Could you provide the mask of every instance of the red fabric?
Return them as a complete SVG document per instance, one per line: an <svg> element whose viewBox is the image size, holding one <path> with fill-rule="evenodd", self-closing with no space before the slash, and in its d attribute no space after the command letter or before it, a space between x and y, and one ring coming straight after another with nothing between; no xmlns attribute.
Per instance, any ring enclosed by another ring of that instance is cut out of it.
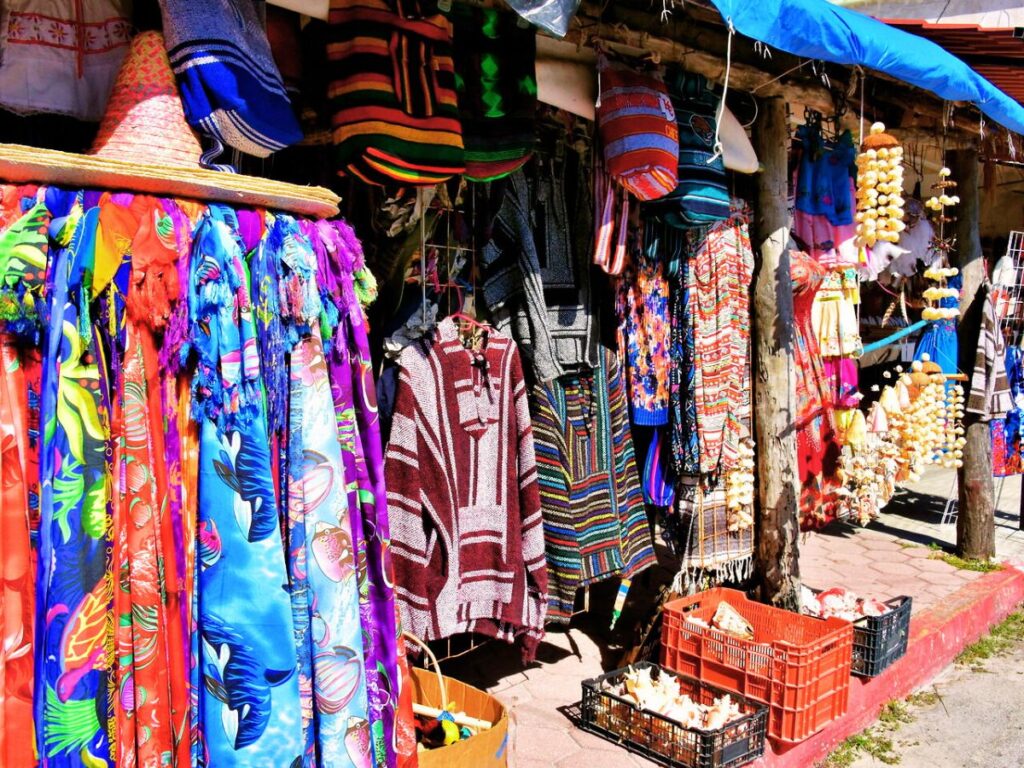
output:
<svg viewBox="0 0 1024 768"><path fill-rule="evenodd" d="M455 324L449 318L441 322L433 345L416 344L404 349L385 466L396 588L403 628L428 641L468 632L522 643L525 657L531 660L543 632L547 600L547 581L543 531L531 423L519 354L510 338L492 331L479 353L463 348Z"/></svg>
<svg viewBox="0 0 1024 768"><path fill-rule="evenodd" d="M825 373L811 319L811 312L814 296L828 270L806 254L791 252L791 273L794 295L794 371L796 387L798 468L801 485L799 509L802 529L807 530L820 527L835 518L834 492L837 488L836 467L840 449L836 438L831 382Z"/></svg>
<svg viewBox="0 0 1024 768"><path fill-rule="evenodd" d="M676 190L679 156L678 131L674 109L665 84L653 74L643 73L609 61L602 56L599 62L600 95L597 110L597 122L607 171L625 188L642 201L660 198Z"/></svg>
<svg viewBox="0 0 1024 768"><path fill-rule="evenodd" d="M6 768L30 768L35 765L32 710L34 655L33 646L34 620L34 554L30 545L31 514L29 507L29 491L38 492L38 464L30 459L33 452L29 444L28 415L28 379L22 359L12 340L5 335L0 335L0 570L4 576L0 598L0 627L3 633L3 654L0 658L0 764Z"/></svg>

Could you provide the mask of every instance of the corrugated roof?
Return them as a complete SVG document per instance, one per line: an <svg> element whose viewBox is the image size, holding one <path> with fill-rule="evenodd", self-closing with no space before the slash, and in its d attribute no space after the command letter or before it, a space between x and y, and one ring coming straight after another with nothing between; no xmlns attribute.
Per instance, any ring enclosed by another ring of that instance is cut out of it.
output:
<svg viewBox="0 0 1024 768"><path fill-rule="evenodd" d="M984 77L1020 103L1024 105L1024 39L1015 35L1015 28L984 28L977 25L957 23L936 23L912 19L885 19L886 24L907 32L929 39L964 61Z"/></svg>

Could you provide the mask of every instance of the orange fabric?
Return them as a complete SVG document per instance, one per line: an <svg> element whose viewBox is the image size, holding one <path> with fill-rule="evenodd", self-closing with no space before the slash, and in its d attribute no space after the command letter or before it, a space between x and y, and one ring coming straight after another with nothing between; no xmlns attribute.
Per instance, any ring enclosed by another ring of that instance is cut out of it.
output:
<svg viewBox="0 0 1024 768"><path fill-rule="evenodd" d="M27 385L21 360L12 340L0 335L0 569L3 575L3 589L0 595L0 627L3 631L3 654L0 658L0 763L6 768L30 768L35 765L32 708L33 685L34 579L34 558L30 543L29 489L31 485L27 417L28 412Z"/></svg>

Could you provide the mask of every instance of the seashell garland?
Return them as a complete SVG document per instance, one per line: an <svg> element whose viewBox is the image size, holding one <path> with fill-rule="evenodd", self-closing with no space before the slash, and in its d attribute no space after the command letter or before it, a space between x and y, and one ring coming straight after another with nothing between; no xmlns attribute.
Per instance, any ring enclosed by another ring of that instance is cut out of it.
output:
<svg viewBox="0 0 1024 768"><path fill-rule="evenodd" d="M857 158L856 225L856 243L860 248L874 246L878 241L896 243L906 226L903 220L903 149L896 138L885 132L885 125L879 122L872 125L869 136L865 138Z"/></svg>
<svg viewBox="0 0 1024 768"><path fill-rule="evenodd" d="M925 465L936 464L952 468L961 466L965 440L962 422L964 414L964 391L959 383L949 380L925 354L921 361L915 361L909 371L897 370L899 376L893 384L884 387L866 419L866 433L860 441L849 441L843 446L839 461L838 476L842 486L837 495L839 516L867 523L891 500L897 483L919 481Z"/></svg>
<svg viewBox="0 0 1024 768"><path fill-rule="evenodd" d="M727 510L727 527L729 532L736 532L748 529L753 523L755 449L753 440L747 437L741 439L738 446L738 458L727 472L724 479Z"/></svg>

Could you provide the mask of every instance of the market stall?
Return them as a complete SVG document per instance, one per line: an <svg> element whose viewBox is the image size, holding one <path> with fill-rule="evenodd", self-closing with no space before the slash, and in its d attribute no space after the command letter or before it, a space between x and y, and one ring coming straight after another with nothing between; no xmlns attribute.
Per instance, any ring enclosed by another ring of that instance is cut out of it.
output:
<svg viewBox="0 0 1024 768"><path fill-rule="evenodd" d="M937 44L824 2L779 0L755 4L718 1L653 13L644 4L222 0L206 10L179 0L77 7L49 16L36 0L21 0L0 12L0 476L4 477L0 762L7 766L505 766L516 732L501 701L441 673L436 657L504 642L528 665L542 664L546 633L564 631L584 612L637 639L631 659L648 658L584 683L580 725L668 765L741 766L764 752L766 740L792 746L846 712L851 674L872 677L906 652L911 596L802 592L798 575L798 533L873 520L901 485L931 464L987 481L991 495L990 421L1013 433L1001 319L1016 317L1019 263L990 292L979 240L978 125L987 122L989 155L1015 154L1024 108ZM984 482L962 482L963 551L986 556ZM915 359L870 379L870 354L919 334ZM622 618L669 571L650 616ZM884 318L867 341L862 305Z"/></svg>

